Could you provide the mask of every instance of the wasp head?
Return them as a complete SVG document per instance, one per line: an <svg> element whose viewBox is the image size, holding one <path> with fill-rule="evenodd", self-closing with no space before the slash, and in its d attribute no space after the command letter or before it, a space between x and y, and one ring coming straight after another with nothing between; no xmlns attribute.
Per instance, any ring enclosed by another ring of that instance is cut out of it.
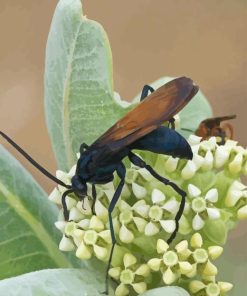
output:
<svg viewBox="0 0 247 296"><path fill-rule="evenodd" d="M78 175L74 175L71 180L72 185L72 189L73 189L75 194L81 199L84 199L87 194L87 187L86 182L83 181Z"/></svg>

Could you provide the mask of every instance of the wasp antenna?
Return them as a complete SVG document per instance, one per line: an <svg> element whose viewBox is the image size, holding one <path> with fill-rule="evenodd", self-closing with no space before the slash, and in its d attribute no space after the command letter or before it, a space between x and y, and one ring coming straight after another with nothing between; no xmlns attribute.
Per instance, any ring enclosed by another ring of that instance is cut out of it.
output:
<svg viewBox="0 0 247 296"><path fill-rule="evenodd" d="M27 153L17 144L10 138L4 133L1 131L0 130L0 135L10 144L35 167L42 173L46 176L52 180L56 183L66 188L71 189L71 187L70 185L66 185L65 183L58 179L54 176L38 163Z"/></svg>
<svg viewBox="0 0 247 296"><path fill-rule="evenodd" d="M195 131L185 128L181 128L181 130L190 132L195 133Z"/></svg>

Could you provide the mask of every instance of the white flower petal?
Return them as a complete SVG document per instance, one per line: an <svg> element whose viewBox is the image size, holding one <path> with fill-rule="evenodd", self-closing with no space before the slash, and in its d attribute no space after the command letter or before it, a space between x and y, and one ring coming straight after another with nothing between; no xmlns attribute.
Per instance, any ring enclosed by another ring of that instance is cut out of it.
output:
<svg viewBox="0 0 247 296"><path fill-rule="evenodd" d="M229 165L229 169L231 173L236 174L240 172L242 168L243 157L242 153L238 153L233 160Z"/></svg>
<svg viewBox="0 0 247 296"><path fill-rule="evenodd" d="M201 167L204 162L204 158L198 154L193 154L193 158L192 160L195 165L197 170Z"/></svg>
<svg viewBox="0 0 247 296"><path fill-rule="evenodd" d="M61 240L59 245L59 249L62 251L71 251L75 249L75 247L71 239L65 236L63 236Z"/></svg>
<svg viewBox="0 0 247 296"><path fill-rule="evenodd" d="M95 212L97 216L105 222L108 220L108 210L101 202L101 201L97 199L95 205Z"/></svg>
<svg viewBox="0 0 247 296"><path fill-rule="evenodd" d="M247 205L246 205L242 207L238 210L237 215L237 216L239 220L243 220L247 219Z"/></svg>
<svg viewBox="0 0 247 296"><path fill-rule="evenodd" d="M52 192L50 194L48 198L49 198L49 200L59 205L61 205L61 195L60 191L56 188L54 188Z"/></svg>
<svg viewBox="0 0 247 296"><path fill-rule="evenodd" d="M175 231L176 225L174 220L161 220L159 221L162 227L165 231L169 233L173 233Z"/></svg>
<svg viewBox="0 0 247 296"><path fill-rule="evenodd" d="M182 168L181 175L184 180L185 180L189 179L193 177L197 169L196 166L193 161L189 160L188 159L187 163L183 169Z"/></svg>
<svg viewBox="0 0 247 296"><path fill-rule="evenodd" d="M213 162L214 160L212 152L209 149L206 153L203 164L202 165L202 169L205 170L211 170L213 167Z"/></svg>
<svg viewBox="0 0 247 296"><path fill-rule="evenodd" d="M55 227L63 233L64 233L67 222L63 221L58 221L56 222L55 223Z"/></svg>
<svg viewBox="0 0 247 296"><path fill-rule="evenodd" d="M214 150L216 148L217 144L217 142L216 137L211 137L207 140L205 140L201 142L201 147L202 149L207 151L208 150Z"/></svg>
<svg viewBox="0 0 247 296"><path fill-rule="evenodd" d="M228 160L229 158L231 148L230 150L229 148L222 145L221 145L217 147L215 154L215 167L218 168L222 167Z"/></svg>
<svg viewBox="0 0 247 296"><path fill-rule="evenodd" d="M147 190L142 186L141 186L138 184L134 182L132 184L132 188L133 192L136 197L136 198L141 199L145 197L147 193Z"/></svg>
<svg viewBox="0 0 247 296"><path fill-rule="evenodd" d="M140 233L143 233L147 224L147 221L142 218L138 217L133 217L133 220L137 228Z"/></svg>
<svg viewBox="0 0 247 296"><path fill-rule="evenodd" d="M176 170L179 159L180 158L175 158L171 156L170 156L165 163L165 165L164 166L166 171L170 173L175 171Z"/></svg>
<svg viewBox="0 0 247 296"><path fill-rule="evenodd" d="M125 225L122 225L119 231L119 236L120 240L124 243L130 243L134 240L134 236L132 232L128 229L127 228Z"/></svg>
<svg viewBox="0 0 247 296"><path fill-rule="evenodd" d="M201 195L201 190L199 188L192 184L189 184L188 186L188 190L189 196L193 198L197 197Z"/></svg>
<svg viewBox="0 0 247 296"><path fill-rule="evenodd" d="M192 224L192 226L194 230L198 230L202 229L205 223L202 219L199 214L196 214L193 219Z"/></svg>
<svg viewBox="0 0 247 296"><path fill-rule="evenodd" d="M155 205L155 203L159 203L165 200L166 199L165 195L161 191L157 189L153 189L152 194L152 201Z"/></svg>
<svg viewBox="0 0 247 296"><path fill-rule="evenodd" d="M210 219L219 219L220 217L220 213L218 209L214 208L207 208L207 212Z"/></svg>
<svg viewBox="0 0 247 296"><path fill-rule="evenodd" d="M134 211L144 218L147 218L148 216L149 211L150 207L149 204L148 206L144 200L141 200L139 204L138 202L134 204L132 208L133 208Z"/></svg>
<svg viewBox="0 0 247 296"><path fill-rule="evenodd" d="M145 230L145 235L148 236L152 236L158 233L159 231L159 227L155 224L152 222L150 222L146 225Z"/></svg>
<svg viewBox="0 0 247 296"><path fill-rule="evenodd" d="M70 210L69 215L69 220L75 221L79 221L83 219L84 217L84 215L75 207L74 207Z"/></svg>
<svg viewBox="0 0 247 296"><path fill-rule="evenodd" d="M150 173L149 171L148 171L144 168L140 168L139 170L138 168L138 172L146 181L150 181L154 178L153 177Z"/></svg>
<svg viewBox="0 0 247 296"><path fill-rule="evenodd" d="M170 200L168 201L161 207L171 213L175 214L176 213L177 213L179 206L179 202L175 200Z"/></svg>
<svg viewBox="0 0 247 296"><path fill-rule="evenodd" d="M189 136L188 141L190 145L195 145L200 144L202 137L199 137L193 134Z"/></svg>
<svg viewBox="0 0 247 296"><path fill-rule="evenodd" d="M226 197L225 201L225 205L228 207L232 207L236 205L235 204L239 201L242 196L243 196L244 192L239 190L229 190Z"/></svg>
<svg viewBox="0 0 247 296"><path fill-rule="evenodd" d="M217 202L218 200L218 192L216 188L213 188L211 189L207 192L205 196L205 200L207 200L213 203Z"/></svg>
<svg viewBox="0 0 247 296"><path fill-rule="evenodd" d="M131 210L131 206L124 200L120 199L118 206L118 208L120 209L120 213L121 212L125 210Z"/></svg>

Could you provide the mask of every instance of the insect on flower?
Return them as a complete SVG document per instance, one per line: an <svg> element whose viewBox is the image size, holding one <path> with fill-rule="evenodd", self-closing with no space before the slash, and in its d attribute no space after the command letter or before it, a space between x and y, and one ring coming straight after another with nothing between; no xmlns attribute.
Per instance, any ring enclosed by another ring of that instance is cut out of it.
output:
<svg viewBox="0 0 247 296"><path fill-rule="evenodd" d="M206 119L201 122L198 128L195 132L196 135L202 137L203 139L207 139L212 136L217 137L220 139L218 143L218 144L223 145L225 144L226 139L233 139L233 128L231 124L227 123L226 123L221 126L221 122L228 120L235 119L237 115L229 115L231 116L215 117Z"/></svg>
<svg viewBox="0 0 247 296"><path fill-rule="evenodd" d="M66 196L72 193L76 195L79 200L83 200L87 195L87 183L92 183L92 210L94 213L94 206L97 196L95 184L104 184L112 181L114 177L113 173L116 171L120 179L119 183L108 208L110 229L112 242L112 246L106 274L106 294L108 290L108 273L111 263L114 248L116 241L113 225L112 216L112 212L121 194L125 181L126 169L122 161L126 156L135 165L146 169L155 178L161 182L172 187L181 197L181 202L175 218L176 228L167 241L168 245L175 238L179 225L179 220L184 210L186 193L175 184L157 173L154 169L138 156L132 152L133 149L146 150L156 153L165 154L181 158L192 159L193 154L190 146L184 138L174 130L174 116L191 100L198 91L198 86L194 85L191 79L184 77L179 77L162 86L155 91L152 87L145 85L142 91L141 98L141 103L139 104L111 127L90 146L84 143L80 147L80 156L77 163L76 172L71 181L71 185L68 185L55 177L40 165L12 140L7 135L2 132L0 134L40 171L45 175L58 184L63 186L68 189L62 194L62 202L65 220L68 220L69 216L65 200ZM168 121L172 128L161 126L164 121Z"/></svg>

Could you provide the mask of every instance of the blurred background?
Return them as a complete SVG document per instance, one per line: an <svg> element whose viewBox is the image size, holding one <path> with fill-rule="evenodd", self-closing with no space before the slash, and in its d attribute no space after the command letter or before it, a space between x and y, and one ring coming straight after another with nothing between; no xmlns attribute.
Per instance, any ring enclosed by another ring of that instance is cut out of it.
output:
<svg viewBox="0 0 247 296"><path fill-rule="evenodd" d="M247 41L246 37L247 27L247 0L206 1L190 0L185 1L151 0L122 1L108 0L101 1L93 0L83 0L84 12L88 18L96 20L104 26L110 40L113 56L114 83L115 89L125 100L131 100L141 89L143 85L164 76L176 76L185 75L193 78L210 101L216 116L237 114L237 119L232 122L235 130L235 138L243 145L247 145L246 129L247 95ZM56 165L45 124L43 100L43 80L45 51L46 41L52 17L57 1L53 0L36 1L32 0L0 0L0 34L1 38L0 55L0 125L2 130L12 137L39 162L52 172L56 171ZM247 229L243 225L231 234L231 248L232 256L246 252L246 241L239 239ZM53 188L54 184L48 180L33 168L7 145L5 145L32 173L41 185L48 193ZM237 276L245 276L247 271L242 268Z"/></svg>

